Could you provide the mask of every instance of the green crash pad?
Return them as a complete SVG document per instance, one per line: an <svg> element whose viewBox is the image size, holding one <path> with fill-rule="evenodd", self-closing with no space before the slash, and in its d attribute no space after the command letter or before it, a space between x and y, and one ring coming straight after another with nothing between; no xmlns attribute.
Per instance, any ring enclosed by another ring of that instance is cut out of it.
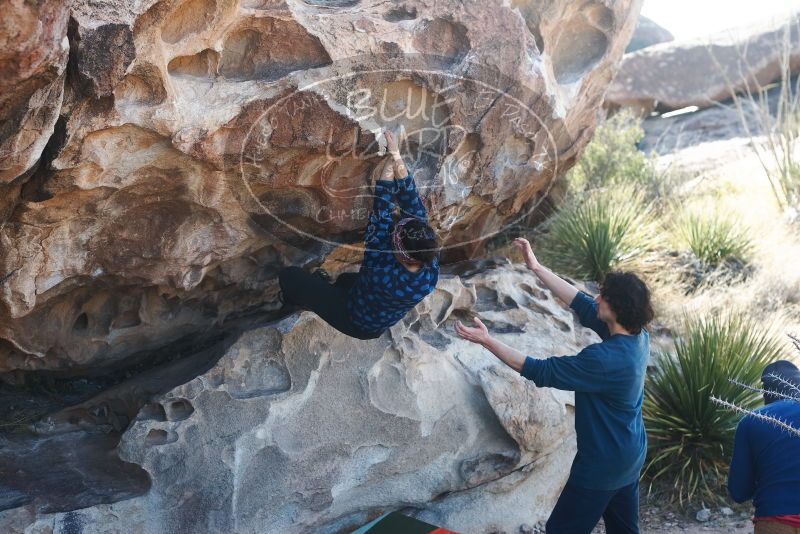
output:
<svg viewBox="0 0 800 534"><path fill-rule="evenodd" d="M404 515L396 512L392 512L382 516L353 532L350 534L458 534L453 531L447 530Z"/></svg>

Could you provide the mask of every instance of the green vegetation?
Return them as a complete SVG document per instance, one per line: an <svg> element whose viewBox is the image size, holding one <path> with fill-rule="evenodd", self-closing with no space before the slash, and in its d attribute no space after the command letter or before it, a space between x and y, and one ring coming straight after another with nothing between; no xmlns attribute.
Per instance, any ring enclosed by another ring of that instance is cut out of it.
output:
<svg viewBox="0 0 800 534"><path fill-rule="evenodd" d="M593 138L586 148L578 163L570 172L568 176L569 194L580 195L592 190L631 186L646 193L652 191L659 177L655 169L654 158L639 151L636 145L645 136L640 121L627 110L615 115L597 127Z"/></svg>
<svg viewBox="0 0 800 534"><path fill-rule="evenodd" d="M714 403L709 396L722 398L746 409L752 409L760 403L760 394L731 383L730 378L749 385L758 384L763 367L780 356L781 344L772 332L763 328L753 320L740 315L733 315L725 318L685 319L682 337L675 339L673 352L656 358L656 368L646 381L643 414L649 438L649 456L644 471L653 481L665 477L674 483L674 495L682 504L696 496L713 501L725 494L723 489L735 431L740 415Z"/></svg>
<svg viewBox="0 0 800 534"><path fill-rule="evenodd" d="M638 119L627 110L617 114L600 124L580 160L567 176L567 190L560 209L542 226L545 233L539 240L537 247L544 261L558 271L578 279L601 281L608 272L616 269L633 268L645 254L652 250L657 236L654 211L651 207L651 201L657 188L658 179L653 158L642 153L635 147L644 134Z"/></svg>
<svg viewBox="0 0 800 534"><path fill-rule="evenodd" d="M760 405L761 395L731 381L756 386L765 365L780 356L781 343L759 315L747 316L734 314L719 318L719 309L759 309L788 292L773 284L758 257L752 233L731 213L732 200L744 196L735 182L716 179L712 173L691 176L657 170L654 157L640 152L636 146L644 134L636 117L621 112L600 125L580 160L566 177L566 192L554 205L560 205L544 224L534 246L542 262L559 272L577 279L600 281L609 270L630 269L645 273L654 292L661 326L673 326L674 346L669 353L656 355L646 383L643 410L649 442L649 454L643 475L653 488L666 486L670 497L683 505L723 500L734 433L742 414L728 408L748 411ZM789 186L774 183L783 201L799 199ZM782 124L784 138L793 136L788 118ZM746 286L737 283L752 276L755 281ZM784 160L780 169L789 169L793 163ZM684 315L688 306L695 310L691 316ZM727 408L710 397L726 400ZM658 239L668 233L670 239Z"/></svg>
<svg viewBox="0 0 800 534"><path fill-rule="evenodd" d="M738 225L736 221L715 210L706 213L692 212L687 212L678 218L676 225L676 234L683 245L688 246L689 250L701 261L710 266L716 266L729 259L736 260L744 263L753 248L753 242L749 235L747 230Z"/></svg>
<svg viewBox="0 0 800 534"><path fill-rule="evenodd" d="M546 225L547 232L538 248L544 262L559 272L579 279L601 281L609 271L629 267L634 264L643 254L652 249L655 238L650 209L645 203L642 195L626 189L608 191L596 191L572 202L555 214Z"/></svg>

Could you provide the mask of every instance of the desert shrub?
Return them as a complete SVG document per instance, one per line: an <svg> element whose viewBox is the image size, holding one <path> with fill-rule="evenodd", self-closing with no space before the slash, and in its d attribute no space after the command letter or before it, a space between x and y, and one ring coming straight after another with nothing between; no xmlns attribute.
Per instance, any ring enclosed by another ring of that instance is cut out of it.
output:
<svg viewBox="0 0 800 534"><path fill-rule="evenodd" d="M608 191L598 190L568 203L545 224L545 233L538 248L544 262L560 273L580 279L601 281L609 271L634 266L639 258L653 248L655 233L651 211L640 193L636 193L627 188Z"/></svg>
<svg viewBox="0 0 800 534"><path fill-rule="evenodd" d="M671 495L682 503L695 497L713 501L722 493L735 432L740 415L712 402L711 395L722 398L749 410L759 405L761 398L758 393L736 385L730 379L749 385L758 385L764 365L780 357L781 343L773 332L760 326L753 320L742 315L703 319L685 318L682 335L674 341L673 352L656 356L654 370L646 379L643 414L649 442L649 454L644 473L653 481L665 478L673 483L674 491Z"/></svg>
<svg viewBox="0 0 800 534"><path fill-rule="evenodd" d="M698 259L708 265L715 266L728 259L744 262L753 248L753 242L747 229L743 227L733 219L715 210L703 213L695 211L685 213L678 217L675 230L682 245L687 246Z"/></svg>
<svg viewBox="0 0 800 534"><path fill-rule="evenodd" d="M578 162L568 175L569 190L571 194L581 194L594 189L605 189L620 186L630 186L646 192L650 190L658 178L653 158L638 150L637 145L644 135L639 119L629 111L625 110L616 114L598 126L591 141L587 146Z"/></svg>

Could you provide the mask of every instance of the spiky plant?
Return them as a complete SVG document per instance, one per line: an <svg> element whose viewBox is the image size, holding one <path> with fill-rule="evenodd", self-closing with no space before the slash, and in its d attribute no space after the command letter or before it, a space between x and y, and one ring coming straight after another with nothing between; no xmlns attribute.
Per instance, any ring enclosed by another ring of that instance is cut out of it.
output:
<svg viewBox="0 0 800 534"><path fill-rule="evenodd" d="M577 199L560 210L545 224L546 232L539 247L543 260L557 271L579 279L601 281L609 271L635 265L638 260L653 248L656 235L650 208L644 201L643 195L625 187L609 191L595 190L582 199Z"/></svg>
<svg viewBox="0 0 800 534"><path fill-rule="evenodd" d="M712 210L708 212L688 211L678 217L675 228L676 233L681 243L689 248L695 257L707 265L716 266L726 260L733 259L745 263L753 248L753 242L748 230L736 221L716 210Z"/></svg>
<svg viewBox="0 0 800 534"><path fill-rule="evenodd" d="M744 315L731 315L726 317L684 318L683 334L675 340L672 352L657 356L655 370L646 381L643 414L649 438L649 454L644 473L652 480L667 479L672 481L675 489L674 494L681 504L698 497L712 501L718 499L730 457L734 433L740 416L710 400L713 395L752 411L760 402L759 394L731 383L729 378L745 384L756 384L765 365L779 357L781 344L772 332Z"/></svg>
<svg viewBox="0 0 800 534"><path fill-rule="evenodd" d="M749 415L767 423L773 425L783 431L800 438L800 427L796 426L792 423L771 415L762 413L746 408L731 401L711 395L711 400L720 406L731 411L741 415ZM779 399L789 400L800 403L800 386L790 382L784 378L774 374L766 375L773 379L780 385L782 391L777 391L773 389L764 389L745 384L733 379L729 379L731 383L746 390L752 391L760 395L769 394ZM800 356L800 339L792 335L788 335L791 341L799 356Z"/></svg>

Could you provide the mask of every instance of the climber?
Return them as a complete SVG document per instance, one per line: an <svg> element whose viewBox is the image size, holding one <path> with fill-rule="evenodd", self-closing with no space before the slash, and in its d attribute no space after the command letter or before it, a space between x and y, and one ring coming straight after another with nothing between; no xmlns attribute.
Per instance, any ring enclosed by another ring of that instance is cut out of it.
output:
<svg viewBox="0 0 800 534"><path fill-rule="evenodd" d="M460 336L487 349L502 361L538 386L575 391L575 424L578 450L567 482L546 524L546 533L590 533L602 516L607 533L638 533L639 477L646 453L646 439L641 410L645 374L649 355L649 334L645 327L654 317L648 287L633 273L609 273L602 284L600 294L594 300L540 264L526 239L518 238L513 244L522 251L527 265L551 292L575 311L582 325L595 331L603 341L587 346L576 355L542 359L530 357L492 337L478 317L473 328L457 322L455 328Z"/></svg>
<svg viewBox="0 0 800 534"><path fill-rule="evenodd" d="M413 178L403 163L396 137L389 131L384 131L391 160L384 160L374 188L374 203L366 231L364 256L358 273L343 273L331 284L329 275L322 268L310 273L297 267L284 268L278 275L283 302L313 311L329 324L346 335L359 339L375 339L399 320L436 287L439 270L439 250L438 239L434 231L427 223L427 214L418 194ZM398 221L393 220L396 206L401 213Z"/></svg>
<svg viewBox="0 0 800 534"><path fill-rule="evenodd" d="M800 532L800 436L756 416L765 416L777 419L800 430L800 372L794 364L786 360L779 360L767 365L762 374L765 406L756 410L754 415L747 415L738 424L735 435L733 453L728 478L728 489L732 498L739 503L752 499L755 510L754 518L756 534L795 534Z"/></svg>

